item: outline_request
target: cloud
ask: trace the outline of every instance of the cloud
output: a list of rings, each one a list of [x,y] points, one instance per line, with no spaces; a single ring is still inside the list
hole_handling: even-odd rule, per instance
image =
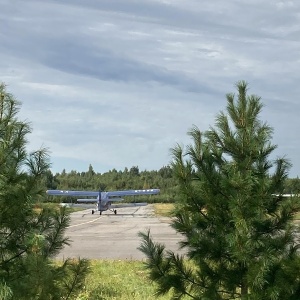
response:
[[[299,32],[300,4],[295,1],[225,1],[201,2],[194,0],[155,1],[113,0],[93,1],[65,0],[25,1],[4,1],[0,13],[0,63],[1,79],[7,83],[10,91],[23,102],[21,117],[32,121],[33,131],[30,140],[31,149],[45,145],[51,149],[55,172],[64,168],[87,169],[90,162],[95,170],[120,169],[137,165],[142,169],[157,169],[170,162],[169,149],[177,142],[185,144],[190,142],[185,132],[194,124],[205,130],[214,123],[214,116],[226,106],[225,93],[234,92],[234,84],[242,78],[250,83],[249,92],[260,95],[265,105],[262,116],[274,127],[274,142],[279,145],[276,155],[287,154],[294,164],[292,175],[299,175],[300,162],[296,150],[299,146],[294,131],[299,125],[298,116],[299,74]]]

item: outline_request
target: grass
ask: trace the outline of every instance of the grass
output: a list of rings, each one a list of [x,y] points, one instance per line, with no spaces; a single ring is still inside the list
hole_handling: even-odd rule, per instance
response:
[[[108,299],[129,300],[135,299],[137,300],[158,299],[160,300],[171,299],[171,294],[159,297],[155,295],[155,291],[156,285],[148,277],[148,271],[146,270],[142,261],[124,260],[91,260],[91,271],[86,280],[85,290],[78,296],[77,300],[104,300]]]
[[[168,217],[172,217],[172,212],[174,208],[174,204],[172,203],[155,203],[154,205],[153,203],[154,209],[154,213],[158,216]],[[295,214],[294,218],[295,222],[300,223],[300,212],[299,212]]]
[[[300,212],[299,212],[295,214],[294,219],[298,224],[300,221]]]
[[[41,211],[39,210],[49,208],[52,209],[59,209],[61,207],[60,203],[44,202],[40,202],[42,203],[37,203],[34,205],[34,209],[37,211]],[[71,212],[70,213],[83,210],[86,208],[76,207],[67,207],[67,211]]]
[[[154,211],[155,215],[159,216],[170,217],[172,216],[172,212],[174,208],[174,204],[170,203],[157,203],[152,205],[154,206]]]

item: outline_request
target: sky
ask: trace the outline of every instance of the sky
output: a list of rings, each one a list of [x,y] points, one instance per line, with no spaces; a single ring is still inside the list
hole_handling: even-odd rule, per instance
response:
[[[53,173],[74,170],[78,172],[87,171],[90,163],[96,173],[103,173],[113,169],[122,170],[138,165],[139,170],[158,170],[172,161],[170,149],[178,143],[184,146],[190,144],[191,140],[187,133],[194,124],[203,132],[215,124],[216,114],[226,109],[226,94],[236,92],[236,84],[240,79],[249,83],[249,94],[259,95],[264,106],[260,120],[267,122],[274,130],[272,142],[278,145],[271,159],[284,156],[293,164],[288,177],[300,176],[299,136],[300,116],[300,1],[254,0],[215,0],[209,1],[183,0],[0,0],[0,81],[6,84],[8,89],[22,104],[19,117],[31,123],[32,130],[28,147],[30,151],[46,146],[50,152]]]

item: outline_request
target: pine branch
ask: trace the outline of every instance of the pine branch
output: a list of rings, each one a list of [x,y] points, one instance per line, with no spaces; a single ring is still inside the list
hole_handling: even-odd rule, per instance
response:
[[[65,207],[61,207],[59,211],[55,211],[54,216],[51,217],[53,223],[52,226],[52,230],[48,233],[46,233],[46,236],[47,244],[44,250],[44,255],[48,256],[52,256],[57,254],[58,251],[62,249],[65,245],[69,245],[69,238],[65,238],[64,235],[65,231],[68,226],[70,222],[70,217]]]
[[[88,260],[79,258],[77,261],[73,260],[69,260],[65,262],[64,268],[65,268],[67,272],[67,276],[68,277],[63,280],[63,285],[66,291],[66,294],[62,299],[66,300],[73,296],[81,290],[84,286],[85,277],[89,271],[89,264]]]

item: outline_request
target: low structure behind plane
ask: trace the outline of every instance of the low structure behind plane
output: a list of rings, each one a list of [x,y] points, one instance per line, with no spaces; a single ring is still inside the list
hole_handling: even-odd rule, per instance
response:
[[[96,204],[96,209],[100,212],[100,216],[103,211],[110,210],[117,214],[116,208],[126,207],[131,206],[143,206],[148,204],[146,203],[132,203],[116,204],[112,204],[112,202],[119,202],[125,200],[121,197],[127,196],[146,195],[154,195],[159,193],[161,191],[158,189],[144,189],[140,190],[130,190],[118,191],[104,192],[98,191],[100,192],[94,191],[80,191],[58,190],[47,190],[46,193],[53,196],[61,196],[84,197],[95,197],[93,198],[77,198],[77,202],[81,203],[85,203]],[[92,214],[94,214],[96,210],[92,209]]]

